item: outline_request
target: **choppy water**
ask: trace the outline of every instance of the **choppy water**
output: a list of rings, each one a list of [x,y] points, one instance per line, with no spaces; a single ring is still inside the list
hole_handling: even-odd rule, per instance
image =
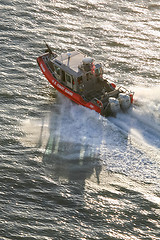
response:
[[[128,240],[147,239],[160,240],[160,67],[160,0],[134,0],[79,0],[75,1],[57,0],[27,0],[0,0],[0,51],[1,55],[0,66],[0,131],[0,239],[4,240],[15,239],[43,240],[60,239],[124,239]],[[44,50],[44,39],[50,44],[55,52],[60,53],[69,50],[78,49],[104,63],[104,69],[108,79],[125,86],[135,91],[135,103],[133,109],[127,114],[120,114],[115,118],[104,119],[96,113],[75,104],[58,93],[49,85],[37,66],[36,59]]]

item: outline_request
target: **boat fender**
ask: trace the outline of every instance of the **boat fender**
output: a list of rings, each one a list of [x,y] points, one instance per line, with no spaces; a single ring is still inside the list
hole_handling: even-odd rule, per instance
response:
[[[130,100],[132,104],[133,102],[133,93],[130,93],[129,97],[130,95]]]
[[[101,107],[103,107],[103,105],[101,101],[99,100],[97,100],[97,104]]]
[[[82,84],[82,79],[78,78],[78,82],[77,80],[78,84]]]
[[[95,66],[92,62],[91,67],[91,72],[94,76],[95,72]]]
[[[102,109],[103,105],[102,101],[96,98],[95,99],[97,104],[98,104]]]
[[[116,84],[114,83],[110,83],[110,85],[114,90],[116,88]]]

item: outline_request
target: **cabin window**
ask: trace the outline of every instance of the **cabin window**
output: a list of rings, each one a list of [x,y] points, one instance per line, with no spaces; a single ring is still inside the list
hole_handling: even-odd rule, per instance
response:
[[[65,73],[62,69],[61,74],[61,78],[64,83],[65,81]]]
[[[50,61],[48,61],[48,64],[51,70],[54,71],[55,71],[54,64]]]
[[[55,69],[56,73],[60,76],[60,68],[56,66],[55,65]]]
[[[66,81],[70,83],[71,83],[72,80],[70,75],[66,74]]]

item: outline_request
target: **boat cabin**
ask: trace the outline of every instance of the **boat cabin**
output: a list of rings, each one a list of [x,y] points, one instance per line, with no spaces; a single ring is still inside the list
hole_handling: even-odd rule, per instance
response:
[[[98,83],[103,80],[102,79],[102,69],[101,64],[96,64],[94,63],[94,59],[90,57],[85,57],[85,55],[80,52],[76,51],[74,51],[70,53],[64,53],[57,57],[51,58],[50,63],[50,67],[56,78],[59,82],[76,92],[85,94],[86,96],[91,90],[92,92],[95,88],[96,92],[98,89],[96,88],[101,88],[101,84]]]

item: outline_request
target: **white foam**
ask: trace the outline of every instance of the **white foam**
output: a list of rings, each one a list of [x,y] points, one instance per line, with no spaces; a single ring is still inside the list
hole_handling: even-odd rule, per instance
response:
[[[63,103],[61,106],[61,116],[59,116],[61,123],[61,129],[60,133],[61,137],[61,141],[70,142],[74,144],[81,144],[82,148],[81,155],[96,156],[102,160],[109,170],[131,175],[132,177],[146,181],[153,181],[158,182],[160,177],[158,173],[159,169],[158,164],[160,153],[160,147],[158,129],[159,125],[155,123],[157,120],[153,108],[145,112],[146,106],[144,105],[137,106],[131,111],[125,114],[122,113],[117,115],[117,118],[111,118],[106,119],[99,115],[95,112],[77,105],[60,95],[59,97],[63,99]],[[155,97],[152,101],[150,100],[150,104],[154,106],[155,102],[159,100]],[[149,123],[151,118],[154,120],[154,130]],[[144,97],[143,102],[149,101],[148,99]]]

